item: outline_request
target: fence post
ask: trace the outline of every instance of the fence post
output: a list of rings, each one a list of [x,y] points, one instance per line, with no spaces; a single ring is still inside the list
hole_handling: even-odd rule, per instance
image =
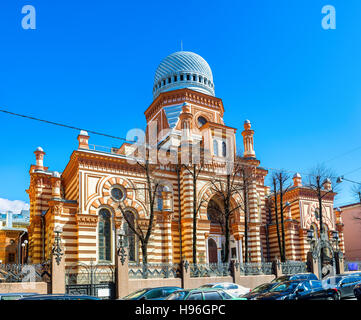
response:
[[[240,273],[239,262],[235,260],[232,260],[231,263],[231,272],[233,280],[233,283],[240,284]]]
[[[278,258],[275,259],[277,260],[272,261],[272,267],[273,273],[275,276],[277,278],[281,276],[282,276],[283,272],[282,274],[282,266]]]
[[[307,255],[307,261],[308,271],[315,274],[316,275],[318,279],[322,280],[322,275],[319,274],[319,259],[314,259],[312,255],[312,252],[308,252]]]
[[[336,268],[336,274],[340,274],[344,273],[344,260],[342,251],[338,251],[334,253]]]
[[[188,261],[186,260],[181,263],[182,273],[182,288],[185,289],[189,289],[190,287],[190,266]]]
[[[128,258],[126,253],[125,255],[125,251],[124,247],[123,247],[119,249],[119,253],[116,256],[115,270],[116,292],[116,298],[121,298],[129,294],[129,275]]]
[[[65,283],[65,259],[60,259],[55,255],[53,253],[51,263],[51,293],[54,294],[65,294],[66,290]]]

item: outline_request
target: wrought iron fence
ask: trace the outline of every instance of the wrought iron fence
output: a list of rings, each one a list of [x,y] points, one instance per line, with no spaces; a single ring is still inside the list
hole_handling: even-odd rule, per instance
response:
[[[146,264],[132,263],[128,263],[128,270],[129,278],[134,278],[138,279],[145,278],[181,278],[181,270],[179,264],[165,263],[150,263]]]
[[[259,263],[243,263],[239,264],[239,268],[241,276],[242,275],[269,275],[273,274],[272,263],[273,262],[263,262]],[[237,269],[237,262],[235,266]]]
[[[41,264],[0,264],[0,283],[26,282],[46,282],[50,280],[51,276],[51,268],[49,262],[45,262]]]
[[[91,260],[90,264],[77,263],[67,267],[65,276],[66,288],[66,292],[69,294],[83,294],[96,296],[102,299],[113,299],[115,296],[115,266],[109,263],[104,263],[94,264]]]
[[[189,264],[190,272],[190,276],[193,277],[205,277],[226,276],[230,276],[231,274],[230,264],[228,263],[223,263],[215,264],[217,263],[211,264],[213,263],[209,264]]]
[[[66,281],[66,285],[83,284],[97,284],[113,282],[115,281],[115,269],[113,265],[104,263],[105,264],[95,264],[91,263],[91,264],[78,263],[73,265],[72,265],[66,269],[65,279]]]
[[[345,272],[352,271],[361,271],[361,261],[345,261],[344,264],[344,270]]]
[[[306,273],[307,271],[307,263],[300,261],[287,261],[285,262],[281,262],[282,274],[289,275],[289,274]]]

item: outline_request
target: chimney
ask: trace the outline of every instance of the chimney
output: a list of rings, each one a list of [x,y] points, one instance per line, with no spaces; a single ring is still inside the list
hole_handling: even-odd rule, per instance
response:
[[[302,185],[302,178],[300,174],[298,173],[296,173],[293,177],[293,185],[296,187],[301,187]]]
[[[6,227],[8,228],[12,228],[13,224],[13,213],[11,211],[7,211],[6,216]]]
[[[242,132],[244,147],[244,152],[243,156],[246,158],[251,157],[251,158],[255,158],[254,143],[253,138],[254,132],[255,131],[251,129],[251,124],[249,120],[246,120],[244,123],[244,131]]]
[[[87,132],[88,131],[81,130],[78,136],[78,138],[79,144],[78,149],[88,149],[89,151],[89,143],[88,145],[89,136]]]
[[[36,157],[36,168],[34,169],[43,170],[44,170],[43,161],[45,153],[41,147],[38,147],[34,152],[34,153]]]

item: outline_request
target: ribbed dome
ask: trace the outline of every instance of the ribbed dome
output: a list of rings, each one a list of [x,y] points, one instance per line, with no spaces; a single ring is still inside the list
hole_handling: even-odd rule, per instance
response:
[[[184,51],[180,51],[171,54],[162,60],[156,71],[154,79],[153,94],[154,99],[162,92],[184,88],[188,88],[194,90],[213,96],[215,95],[212,72],[207,62],[200,56],[192,52]]]

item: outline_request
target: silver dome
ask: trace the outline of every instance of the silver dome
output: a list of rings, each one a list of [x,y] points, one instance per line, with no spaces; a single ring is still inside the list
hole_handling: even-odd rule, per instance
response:
[[[184,51],[180,51],[171,54],[162,60],[155,73],[153,91],[153,98],[155,99],[160,93],[178,89],[187,88],[213,96],[215,95],[212,71],[207,62],[200,56],[192,52]]]

